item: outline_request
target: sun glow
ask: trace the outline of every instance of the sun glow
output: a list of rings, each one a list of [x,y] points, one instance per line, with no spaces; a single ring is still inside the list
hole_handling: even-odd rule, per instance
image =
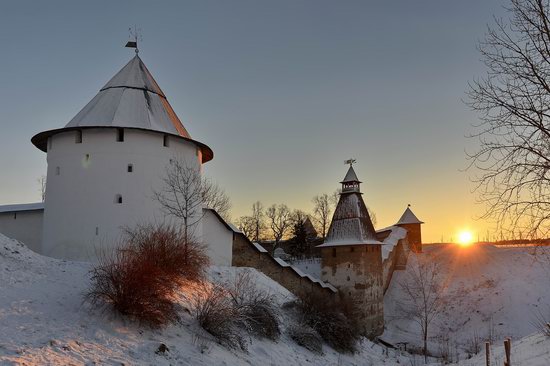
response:
[[[458,236],[458,243],[462,246],[468,246],[472,244],[473,240],[473,236],[472,232],[468,231],[464,230],[466,231],[461,231]]]

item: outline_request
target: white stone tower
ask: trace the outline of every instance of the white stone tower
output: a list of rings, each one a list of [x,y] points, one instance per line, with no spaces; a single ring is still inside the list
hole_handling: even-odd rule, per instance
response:
[[[120,238],[123,228],[139,224],[163,222],[165,218],[158,203],[153,199],[153,192],[162,188],[162,178],[171,159],[181,159],[201,172],[201,165],[213,158],[213,152],[208,146],[192,139],[168,102],[164,94],[140,58],[137,53],[65,127],[39,133],[32,138],[32,143],[47,154],[48,168],[42,246],[42,254],[59,258],[78,260],[94,260],[98,247],[112,248]]]

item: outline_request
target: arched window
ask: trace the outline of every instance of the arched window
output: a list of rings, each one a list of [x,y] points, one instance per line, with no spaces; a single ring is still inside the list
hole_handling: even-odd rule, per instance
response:
[[[121,194],[117,194],[116,196],[115,194],[115,198],[114,203],[117,204],[122,204],[122,196]]]
[[[336,248],[332,248],[332,257],[336,257]]]
[[[163,146],[165,147],[169,147],[169,139],[168,135],[164,135],[163,138]]]
[[[127,172],[132,173],[133,171],[133,164],[128,164],[127,168]]]
[[[60,175],[60,168],[58,165],[55,170],[55,174],[58,175]]]
[[[76,133],[75,139],[75,143],[82,143],[82,132],[81,130],[77,130]]]

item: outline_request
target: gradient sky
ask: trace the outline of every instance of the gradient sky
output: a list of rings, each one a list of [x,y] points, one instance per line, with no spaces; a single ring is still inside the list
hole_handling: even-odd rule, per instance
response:
[[[491,0],[370,2],[366,1],[279,0],[219,1],[198,0],[194,1],[40,1],[16,1],[0,3],[0,204],[39,201],[38,177],[46,173],[46,155],[29,143],[32,136],[41,131],[64,126],[133,55],[133,51],[122,47],[128,39],[128,27],[135,25],[142,29],[141,56],[193,138],[210,145],[216,158],[205,166],[206,174],[214,178],[232,198],[234,218],[248,213],[253,202],[260,199],[265,205],[284,202],[292,208],[312,209],[311,198],[318,193],[332,193],[347,170],[342,161],[353,156],[367,205],[376,213],[379,227],[395,223],[409,202],[424,224],[424,241],[447,240],[466,227],[484,236],[488,223],[473,219],[483,211],[471,193],[470,172],[460,171],[467,166],[464,150],[475,147],[475,142],[465,138],[477,118],[462,101],[469,80],[484,73],[476,47],[493,15],[503,16],[502,1]]]

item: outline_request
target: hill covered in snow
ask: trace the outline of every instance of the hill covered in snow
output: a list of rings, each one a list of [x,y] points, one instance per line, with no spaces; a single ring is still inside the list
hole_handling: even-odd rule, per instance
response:
[[[220,345],[198,326],[189,303],[185,301],[185,295],[181,299],[180,322],[161,330],[151,330],[112,315],[101,313],[89,308],[82,300],[89,283],[90,264],[57,260],[35,254],[23,245],[0,234],[0,364],[16,364],[135,365],[342,365],[395,365],[398,361],[405,362],[406,357],[393,356],[386,359],[383,347],[365,340],[360,347],[360,353],[353,355],[341,355],[325,345],[323,355],[313,353],[297,345],[285,331],[294,321],[281,307],[282,335],[278,342],[261,339],[250,338],[247,352],[227,349]],[[266,276],[252,269],[228,267],[215,267],[210,270],[209,277],[217,282],[229,281],[241,271],[253,271],[258,286],[271,292],[280,306],[293,299],[293,295]],[[161,343],[168,347],[168,352],[157,352]]]
[[[447,303],[442,312],[433,323],[429,332],[431,336],[430,349],[436,353],[445,348],[464,357],[472,350],[475,337],[480,342],[490,338],[499,346],[505,336],[516,340],[537,332],[534,322],[540,313],[550,320],[550,248],[546,247],[500,248],[489,245],[463,247],[456,245],[424,246],[424,253],[418,256],[432,256],[440,265],[440,275]],[[412,345],[420,345],[420,328],[414,321],[403,317],[399,305],[403,300],[403,294],[399,284],[407,277],[417,258],[413,253],[409,259],[409,265],[405,271],[396,271],[385,297],[386,330],[382,338],[393,343],[406,342]]]

